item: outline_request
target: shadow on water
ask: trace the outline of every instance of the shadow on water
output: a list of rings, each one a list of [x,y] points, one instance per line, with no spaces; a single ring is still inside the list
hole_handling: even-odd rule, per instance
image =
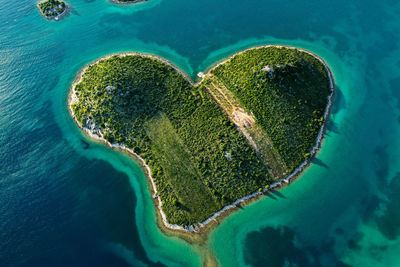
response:
[[[329,120],[327,124],[326,130],[326,135],[330,136],[329,135],[329,132],[333,132],[333,133],[337,134],[341,133],[339,131],[339,127],[337,125],[333,120]]]
[[[82,138],[81,140],[82,145],[83,143],[83,148],[86,149],[88,149],[90,146],[90,144],[84,140]]]
[[[274,200],[278,200],[273,194],[268,191],[269,192],[265,192],[264,194],[265,196],[270,198]]]
[[[337,88],[336,86],[335,92],[335,96],[334,101],[331,112],[331,116],[333,116],[339,112],[340,111],[346,109],[346,101],[343,94],[338,86]],[[332,132],[338,134],[340,133],[338,125],[332,120],[329,120],[327,124],[326,131],[326,135],[329,135],[329,132]]]
[[[242,207],[241,203],[237,203],[235,206],[240,209],[243,209],[243,205]]]
[[[274,195],[284,199],[286,199],[286,198],[281,192],[273,190],[270,190],[273,195],[274,193]]]
[[[329,168],[327,164],[326,164],[321,160],[317,158],[314,158],[312,161],[312,163],[323,167],[325,168]]]
[[[334,115],[336,114],[340,111],[344,109],[346,109],[346,101],[344,96],[339,87],[336,87],[335,89],[335,93],[334,100],[331,112],[333,116]]]

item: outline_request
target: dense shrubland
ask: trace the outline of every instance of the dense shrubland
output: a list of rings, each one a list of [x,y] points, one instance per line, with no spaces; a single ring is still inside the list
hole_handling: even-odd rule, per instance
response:
[[[201,221],[231,202],[254,191],[270,182],[266,173],[266,169],[243,137],[202,87],[194,87],[170,66],[155,59],[139,56],[113,57],[103,60],[87,69],[82,80],[75,88],[79,102],[72,106],[73,112],[81,125],[89,128],[96,127],[108,141],[125,145],[131,148],[145,160],[151,169],[160,197],[163,202],[163,209],[170,223],[189,224]]]
[[[268,175],[267,167],[247,141],[212,98],[202,84],[193,86],[184,77],[168,64],[156,59],[140,55],[115,56],[102,60],[88,67],[81,80],[75,87],[75,92],[79,101],[70,106],[77,120],[82,126],[93,130],[112,143],[124,144],[144,159],[151,169],[163,209],[170,223],[188,225],[205,220],[224,206],[273,182],[272,178]],[[263,50],[256,49],[244,53],[215,69],[212,73],[220,78],[256,118],[261,127],[267,132],[274,145],[290,168],[293,168],[307,157],[307,153],[314,143],[319,127],[329,91],[327,74],[320,63],[311,56],[295,51],[269,49]],[[266,71],[261,71],[264,65],[283,65],[273,71],[273,75]]]
[[[313,147],[320,128],[324,120],[323,117],[330,91],[328,74],[321,62],[311,55],[294,49],[273,47],[248,50],[234,57],[230,61],[215,68],[212,72],[241,102],[248,112],[254,115],[257,123],[265,130],[290,172],[303,161],[310,156],[309,151]]]
[[[57,0],[46,0],[48,1],[40,2],[38,5],[40,9],[44,16],[49,17],[55,17],[61,14],[65,11],[66,7],[66,6],[65,2]]]

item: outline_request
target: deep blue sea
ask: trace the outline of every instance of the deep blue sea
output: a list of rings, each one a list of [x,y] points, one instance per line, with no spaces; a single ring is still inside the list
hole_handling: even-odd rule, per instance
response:
[[[0,1],[0,266],[201,266],[205,252],[181,240],[163,235],[155,225],[155,213],[144,175],[136,163],[125,155],[89,141],[79,131],[69,116],[66,105],[67,93],[76,73],[88,63],[106,54],[125,51],[147,52],[167,58],[193,77],[223,58],[248,47],[264,44],[280,44],[296,46],[310,50],[325,59],[333,71],[337,88],[333,111],[322,149],[312,165],[291,185],[242,209],[228,217],[211,233],[207,246],[223,266],[400,266],[400,2],[393,0],[372,1],[318,0],[213,0],[154,0],[133,6],[117,6],[105,0],[67,0],[72,7],[70,15],[57,22],[48,21],[39,15],[35,0]]]

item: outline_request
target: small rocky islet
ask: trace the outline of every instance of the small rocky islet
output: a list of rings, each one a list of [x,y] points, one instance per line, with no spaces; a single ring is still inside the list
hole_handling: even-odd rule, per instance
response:
[[[69,7],[67,3],[63,1],[59,0],[47,0],[43,1],[39,1],[37,5],[39,9],[42,16],[49,20],[56,20],[56,21],[60,19],[68,13]]]

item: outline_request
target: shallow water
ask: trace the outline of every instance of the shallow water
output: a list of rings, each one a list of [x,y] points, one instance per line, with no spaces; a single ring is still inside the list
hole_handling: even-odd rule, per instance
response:
[[[203,258],[201,252],[181,240],[164,236],[155,225],[155,214],[143,174],[138,166],[126,156],[86,140],[70,119],[65,105],[68,89],[77,71],[86,64],[105,54],[124,51],[137,51],[157,54],[173,62],[193,77],[228,55],[251,46],[265,44],[282,44],[298,46],[316,53],[325,59],[333,71],[337,86],[334,109],[322,149],[313,165],[294,183],[228,217],[211,235],[208,245],[223,266],[249,265],[258,266],[281,266],[288,263],[303,266],[400,266],[400,143],[400,5],[395,1],[262,1],[219,1],[155,0],[134,6],[115,6],[104,0],[87,1],[71,0],[72,13],[60,22],[48,22],[40,16],[33,1],[0,1],[0,120],[0,266],[136,266],[145,265],[200,266]]]

